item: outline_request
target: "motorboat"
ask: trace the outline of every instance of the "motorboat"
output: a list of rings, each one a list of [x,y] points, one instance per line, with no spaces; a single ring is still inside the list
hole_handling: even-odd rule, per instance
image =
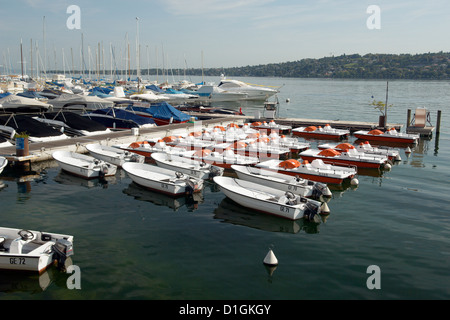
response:
[[[214,182],[219,185],[222,192],[229,198],[240,205],[249,209],[293,220],[304,218],[308,220],[315,221],[316,215],[321,214],[321,203],[317,201],[293,194],[292,192],[287,192],[248,181],[234,178],[221,176],[213,178]]]
[[[50,104],[39,101],[35,99],[25,97],[12,94],[4,97],[0,99],[0,111],[6,113],[27,113],[47,111],[51,108]]]
[[[209,179],[215,176],[219,175],[223,175],[224,169],[204,162],[195,160],[185,157],[178,155],[173,155],[166,153],[157,152],[151,154],[152,159],[156,162],[157,166],[168,169],[173,170],[201,179]]]
[[[117,166],[103,161],[87,155],[73,152],[69,151],[55,151],[52,155],[57,162],[61,169],[65,171],[80,177],[87,179],[102,178],[115,175],[117,170]]]
[[[243,155],[234,153],[232,150],[226,150],[223,152],[212,151],[208,149],[202,149],[204,150],[190,151],[191,154],[188,153],[183,156],[189,157],[195,160],[202,161],[206,163],[226,169],[231,170],[231,165],[235,164],[238,165],[256,165],[260,160],[256,157],[250,157]]]
[[[262,121],[257,121],[250,124],[250,126],[261,131],[265,131],[269,136],[272,132],[275,132],[279,134],[290,134],[292,129],[292,127],[291,126],[278,124],[273,120],[268,121],[270,122]]]
[[[65,112],[61,110],[57,112],[50,112],[42,113],[32,118],[46,124],[68,135],[73,136],[92,136],[101,134],[105,134],[111,132],[109,128],[97,122],[82,116],[82,115],[72,112]]]
[[[287,157],[290,152],[290,148],[281,148],[278,146],[273,146],[267,143],[267,141],[260,139],[250,140],[237,141],[233,143],[225,143],[214,145],[214,151],[220,152],[224,152],[230,150],[237,154],[242,155],[249,157],[253,157],[258,158],[261,160],[266,159],[277,159]]]
[[[223,77],[217,86],[217,87],[226,91],[231,92],[235,92],[244,93],[248,96],[244,100],[251,100],[264,101],[271,97],[279,92],[279,90],[274,88],[266,87],[258,85],[254,85],[245,83],[245,82],[234,79],[227,79]]]
[[[321,159],[325,163],[336,165],[349,166],[355,166],[359,168],[380,168],[386,164],[388,160],[387,156],[371,154],[367,154],[359,152],[354,148],[350,148],[346,150],[341,152],[335,149],[328,149],[323,150],[317,149],[309,149],[302,152],[299,155],[303,160],[312,161],[316,159]]]
[[[135,183],[145,188],[165,194],[175,196],[189,195],[201,191],[203,187],[203,180],[184,174],[180,172],[145,163],[126,162],[122,168]]]
[[[60,140],[69,139],[70,137],[58,130],[38,121],[34,119],[32,115],[13,114],[9,115],[0,115],[0,133],[8,137],[13,140],[16,133],[27,133],[29,142],[43,142]]]
[[[312,162],[305,161],[301,162],[295,159],[279,160],[272,159],[272,160],[263,161],[255,165],[256,167],[263,168],[274,171],[295,176],[298,176],[305,179],[330,184],[341,184],[345,181],[349,181],[353,184],[357,184],[357,180],[355,177],[357,173],[357,167],[346,167],[327,164],[320,159],[313,160]]]
[[[110,163],[116,166],[120,167],[126,162],[137,162],[142,163],[145,161],[145,157],[132,152],[120,149],[115,147],[102,145],[97,143],[92,144],[87,144],[86,148],[93,157],[102,161]]]
[[[105,109],[100,109],[94,110],[88,113],[83,114],[83,117],[90,119],[99,123],[110,129],[117,130],[126,130],[134,128],[147,128],[156,127],[156,124],[154,120],[148,117],[143,117],[135,113],[135,112],[117,108],[107,108]]]
[[[7,165],[8,164],[8,160],[5,157],[1,156],[0,157],[0,174],[2,173],[4,169]]]
[[[2,227],[0,227],[0,269],[9,270],[26,271],[42,273],[57,260],[58,267],[63,268],[67,258],[73,255],[73,236],[71,235],[53,233],[30,230]]]
[[[64,93],[49,101],[53,107],[53,110],[57,111],[61,109],[67,110],[78,111],[92,111],[97,109],[101,109],[110,108],[114,106],[114,102],[110,101],[95,96],[91,96],[80,94],[76,94]]]
[[[321,139],[330,140],[341,140],[346,139],[350,136],[350,131],[348,130],[332,128],[328,123],[322,128],[321,126],[317,126],[300,127],[292,129],[292,135],[307,138]]]
[[[152,118],[158,126],[171,124],[174,123],[185,123],[189,121],[191,117],[190,116],[175,108],[167,102],[163,101],[147,106],[133,105],[129,106],[124,110],[130,110],[141,116],[146,117]]]
[[[203,85],[195,92],[200,98],[200,100],[205,100],[211,102],[220,102],[239,101],[248,99],[248,93],[244,92],[229,91],[214,85]]]
[[[288,137],[285,135],[279,135],[274,132],[272,132],[269,136],[270,141],[270,145],[278,146],[282,148],[289,148],[290,152],[296,154],[300,152],[304,151],[310,148],[311,144],[307,142],[301,142],[296,138]]]
[[[298,177],[300,176],[295,177],[291,175],[280,173],[262,168],[248,166],[232,165],[231,167],[236,173],[239,179],[245,180],[278,189],[286,192],[289,191],[302,196],[319,200],[320,196],[328,197],[332,196],[331,192],[326,184],[319,182],[312,181]]]
[[[391,161],[400,161],[401,157],[398,149],[392,148],[382,148],[374,147],[370,145],[369,141],[364,141],[355,146],[348,143],[341,143],[335,144],[329,143],[318,145],[319,150],[331,149],[329,148],[334,149],[341,152],[346,151],[349,149],[355,149],[359,152],[367,154],[371,154],[385,156]]]
[[[411,134],[398,132],[395,128],[391,128],[391,129],[384,132],[378,129],[374,129],[369,131],[361,130],[353,132],[353,135],[359,139],[371,141],[384,142],[398,143],[405,144],[415,144],[419,141],[420,135],[416,134]]]

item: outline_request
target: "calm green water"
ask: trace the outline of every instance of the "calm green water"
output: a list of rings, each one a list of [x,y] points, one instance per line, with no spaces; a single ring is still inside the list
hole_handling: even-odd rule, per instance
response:
[[[138,188],[121,170],[106,184],[78,179],[62,172],[53,161],[32,167],[40,175],[28,182],[3,180],[5,187],[0,190],[0,215],[3,226],[72,234],[75,238],[73,263],[80,268],[81,289],[68,289],[66,281],[70,275],[52,269],[40,277],[0,273],[0,299],[144,299],[153,300],[224,299],[278,300],[307,299],[450,299],[450,213],[449,182],[450,134],[448,127],[450,112],[449,82],[391,81],[389,85],[389,103],[396,105],[388,114],[388,122],[406,123],[407,108],[428,107],[435,125],[437,110],[442,110],[441,133],[430,140],[422,140],[408,158],[401,148],[402,160],[388,172],[359,175],[359,187],[334,190],[329,204],[332,213],[319,224],[297,221],[293,222],[248,211],[229,201],[213,183],[207,183],[203,192],[195,201],[175,200]],[[372,96],[379,100],[385,100],[386,83],[382,81],[349,81],[253,78],[247,82],[268,85],[284,85],[280,94],[280,116],[327,119],[378,121],[378,113],[368,106]],[[366,269],[373,264],[379,267],[381,288],[370,290],[365,283],[370,275]],[[271,275],[262,262],[270,247],[280,262]],[[243,111],[249,114],[255,110],[249,107]]]

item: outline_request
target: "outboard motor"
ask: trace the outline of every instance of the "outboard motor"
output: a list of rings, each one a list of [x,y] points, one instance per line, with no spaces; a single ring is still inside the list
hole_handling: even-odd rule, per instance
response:
[[[53,260],[56,260],[58,264],[58,269],[63,269],[65,264],[66,259],[70,256],[73,255],[73,243],[65,239],[58,239],[57,241],[52,247],[54,253],[53,256]]]
[[[309,221],[314,221],[314,217],[318,214],[319,207],[314,204],[310,202],[307,202],[306,204],[306,208],[304,212],[304,218],[305,218]]]

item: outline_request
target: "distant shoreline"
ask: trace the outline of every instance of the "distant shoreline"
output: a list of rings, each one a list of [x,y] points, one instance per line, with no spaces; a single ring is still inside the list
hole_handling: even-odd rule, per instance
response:
[[[227,78],[238,77],[276,77],[285,78],[352,79],[375,80],[450,80],[450,52],[437,52],[439,53],[409,54],[367,54],[363,56],[357,54],[326,57],[318,59],[304,59],[297,61],[251,66],[224,68],[208,68],[170,69],[142,68],[140,72],[142,76],[157,75],[162,77],[185,76],[219,76],[223,73]],[[129,70],[114,70],[115,74],[136,77],[137,69]],[[46,72],[51,74],[63,72],[60,70]],[[81,75],[81,70],[75,70],[74,74]],[[111,70],[106,70],[104,74],[109,75]],[[91,72],[91,77],[95,77],[95,72]]]

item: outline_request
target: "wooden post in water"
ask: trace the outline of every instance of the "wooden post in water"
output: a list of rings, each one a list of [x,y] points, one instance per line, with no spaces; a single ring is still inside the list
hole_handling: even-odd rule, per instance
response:
[[[437,115],[436,129],[436,133],[438,134],[440,133],[440,129],[441,115],[441,110],[438,110]]]
[[[411,109],[408,109],[407,112],[407,118],[406,127],[409,127],[411,120]]]

